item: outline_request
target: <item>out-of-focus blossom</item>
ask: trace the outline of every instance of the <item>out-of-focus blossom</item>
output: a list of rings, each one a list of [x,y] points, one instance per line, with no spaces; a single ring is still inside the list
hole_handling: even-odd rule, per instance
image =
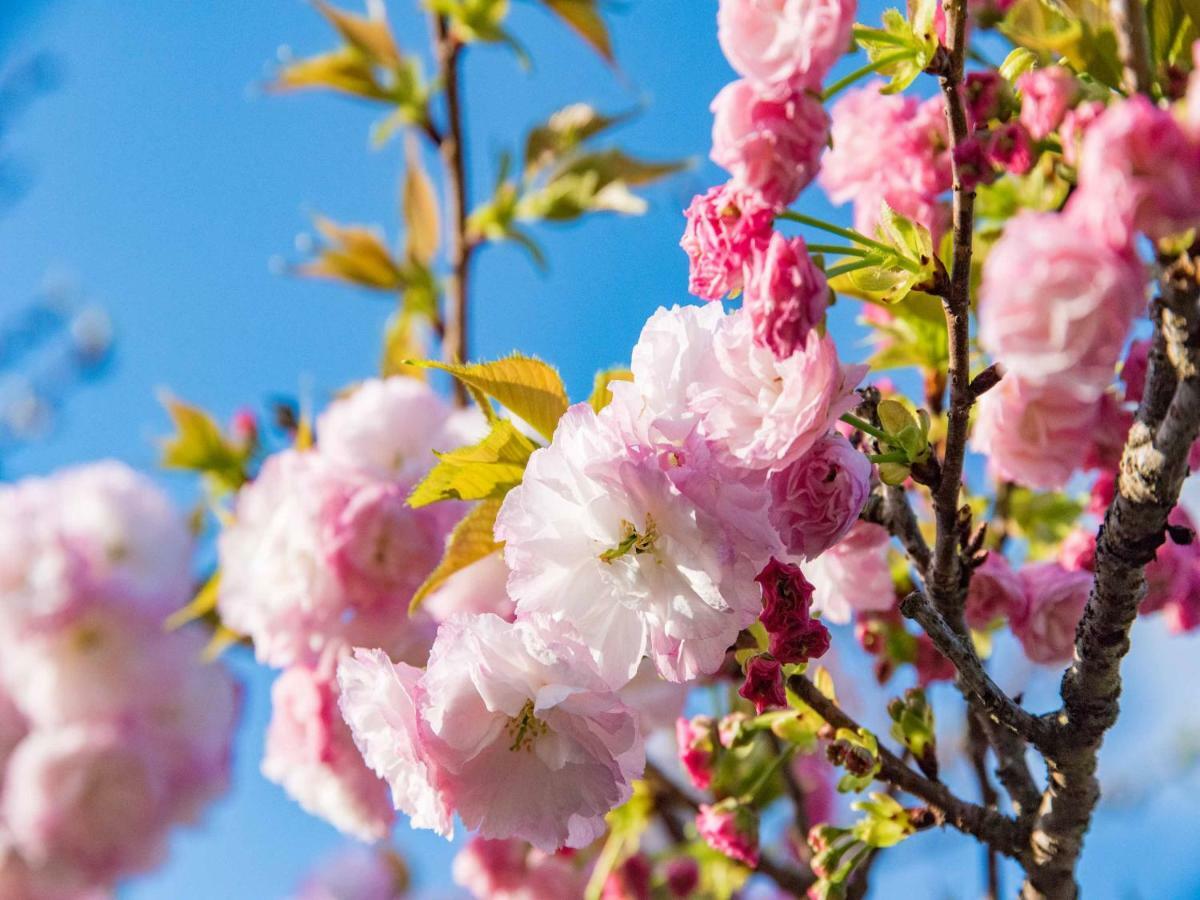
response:
[[[1107,107],[1103,101],[1089,100],[1080,103],[1066,112],[1059,131],[1064,162],[1072,166],[1078,165],[1084,137],[1090,128],[1100,117]]]
[[[760,95],[748,81],[738,80],[724,87],[714,99],[711,107],[714,117],[711,160],[729,172],[735,185],[756,192],[768,206],[780,207],[791,203],[816,176],[829,134],[829,118],[820,102],[803,92],[771,97]]]
[[[1000,619],[1023,614],[1026,604],[1022,582],[1001,553],[991,551],[983,564],[975,569],[972,574],[964,611],[966,622],[971,628],[982,630]]]
[[[696,828],[701,838],[711,847],[719,852],[752,868],[758,865],[759,850],[758,820],[753,810],[732,801],[724,801],[715,805],[702,804],[697,815]]]
[[[855,0],[721,0],[718,13],[718,39],[722,49],[733,68],[767,92],[782,86],[819,92],[826,73],[847,50],[856,10]]]
[[[786,706],[787,700],[784,688],[780,662],[772,656],[759,655],[751,658],[746,667],[745,680],[738,693],[753,704],[758,714],[762,714],[766,709]]]
[[[690,857],[678,857],[669,861],[666,866],[665,879],[667,889],[671,897],[678,898],[686,898],[691,897],[694,891],[698,888],[700,880],[700,870],[698,861]]]
[[[1077,98],[1080,90],[1079,82],[1071,71],[1061,66],[1051,66],[1028,70],[1017,79],[1016,86],[1021,94],[1020,122],[1035,141],[1044,139],[1057,129]]]
[[[710,787],[713,772],[714,736],[714,724],[710,716],[697,716],[690,719],[681,717],[676,720],[676,742],[680,763],[691,782],[700,790],[706,790]]]
[[[475,836],[456,854],[452,867],[453,881],[480,900],[554,900],[582,896],[586,880],[567,857],[531,848],[526,842],[514,839],[492,840]]]
[[[1022,124],[1015,122],[1009,122],[997,128],[990,134],[986,149],[988,162],[1014,175],[1023,175],[1031,170],[1036,159],[1035,153],[1028,133]]]
[[[1068,570],[1055,561],[1027,565],[1021,569],[1019,574],[1025,589],[1027,606],[1022,614],[1011,619],[1012,630],[1019,640],[1026,656],[1034,662],[1044,664],[1060,664],[1070,660],[1073,652],[1076,628],[1085,607],[1092,582],[1091,572]]]
[[[386,785],[367,767],[338,708],[337,686],[330,673],[298,666],[283,671],[272,687],[272,718],[268,727],[262,769],[264,776],[280,785],[309,812],[329,822],[343,832],[370,843],[388,835],[394,817]]]
[[[803,565],[804,574],[814,587],[813,607],[828,621],[837,624],[849,623],[854,611],[885,611],[895,606],[895,596],[888,559],[890,538],[885,527],[858,520],[844,538],[816,559]]]
[[[1077,528],[1064,538],[1059,548],[1057,560],[1065,568],[1078,571],[1094,571],[1096,550],[1096,534],[1094,530],[1082,528]]]
[[[1194,537],[1191,543],[1180,544],[1169,535],[1159,548],[1155,558],[1145,569],[1147,592],[1138,611],[1143,614],[1162,612],[1172,633],[1188,632],[1200,627],[1200,545]],[[1183,508],[1178,506],[1169,515],[1168,522],[1176,528],[1188,530],[1195,534],[1195,524]]]
[[[600,900],[650,900],[652,871],[649,860],[641,853],[636,853],[623,861],[610,872],[602,887]]]
[[[755,249],[766,246],[771,237],[774,211],[756,192],[731,183],[712,188],[704,194],[695,197],[686,212],[687,224],[681,244],[688,256],[690,265],[689,291],[702,299],[715,301],[740,292],[744,284],[744,268]]]
[[[414,817],[412,824],[450,834],[450,812],[457,812],[464,824],[488,838],[520,838],[543,850],[585,846],[605,831],[604,814],[631,796],[631,781],[641,773],[645,754],[634,717],[595,670],[585,648],[527,620],[507,623],[493,615],[454,618],[440,627],[424,674],[408,666],[392,664],[382,653],[361,651],[340,666],[343,712],[369,765],[392,785],[395,805]]]
[[[772,502],[770,516],[788,551],[803,559],[814,559],[845,536],[854,525],[870,492],[872,465],[846,438],[835,432],[831,432],[815,443],[811,450],[788,467],[772,474],[769,483]]]

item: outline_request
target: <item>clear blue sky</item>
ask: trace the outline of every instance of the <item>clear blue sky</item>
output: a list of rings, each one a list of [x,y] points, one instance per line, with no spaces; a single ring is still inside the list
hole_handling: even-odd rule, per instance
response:
[[[75,394],[54,436],[4,460],[7,478],[37,473],[86,458],[114,456],[149,470],[155,462],[153,439],[168,428],[153,392],[163,386],[224,415],[243,403],[307,391],[319,406],[338,386],[373,372],[387,303],[349,290],[272,275],[269,259],[293,256],[293,239],[318,210],[345,221],[381,221],[395,234],[399,144],[373,153],[366,138],[373,110],[323,95],[266,98],[259,89],[281,44],[303,55],[329,46],[324,24],[301,0],[6,0],[0,19],[0,54],[8,61],[35,50],[50,50],[63,66],[63,85],[22,117],[9,144],[33,172],[27,196],[0,217],[0,312],[31,296],[49,270],[66,269],[111,310],[119,349],[106,379]],[[620,132],[626,146],[656,157],[703,156],[707,149],[710,99],[732,76],[715,43],[715,0],[630,0],[612,19],[621,68],[616,75],[528,0],[517,0],[511,28],[534,54],[535,70],[525,75],[501,48],[472,50],[466,76],[476,186],[491,184],[495,157],[529,124],[569,101],[586,100],[611,110],[646,102],[647,114]],[[573,228],[539,231],[553,268],[542,277],[516,249],[487,249],[476,271],[474,353],[485,358],[519,347],[558,363],[574,396],[586,394],[594,370],[625,359],[643,320],[656,306],[686,300],[686,261],[677,247],[683,205],[721,175],[707,162],[651,192],[652,210],[644,219],[595,218]],[[1165,639],[1155,627],[1140,627],[1131,707],[1105,755],[1106,774],[1126,787],[1124,804],[1110,808],[1089,842],[1084,878],[1087,897],[1200,897],[1200,867],[1194,836],[1200,819],[1187,798],[1200,779],[1169,787],[1137,746],[1144,739],[1162,756],[1173,753],[1179,729],[1200,730],[1189,688],[1154,693],[1168,659],[1195,675],[1197,639]],[[245,657],[231,660],[246,681],[246,713],[238,746],[234,789],[197,828],[179,833],[168,865],[122,890],[129,899],[283,898],[316,857],[341,843],[335,831],[305,815],[257,773],[270,679]],[[975,849],[948,833],[924,836],[889,854],[879,871],[892,879],[884,896],[974,896],[979,879]],[[428,894],[445,896],[451,848],[439,839],[399,828],[396,835]],[[427,33],[410,0],[390,0],[397,32],[408,48],[422,47]],[[1156,724],[1150,696],[1173,710],[1170,728]],[[843,308],[834,328],[849,343],[857,337]],[[1053,678],[1041,678],[1032,691],[1048,700]],[[810,212],[829,213],[814,192],[804,200]],[[163,480],[185,498],[185,479]]]

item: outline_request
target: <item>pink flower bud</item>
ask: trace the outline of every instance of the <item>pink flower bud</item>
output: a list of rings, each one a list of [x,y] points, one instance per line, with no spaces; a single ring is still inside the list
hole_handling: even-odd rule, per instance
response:
[[[778,98],[761,97],[746,80],[730,83],[718,93],[711,106],[714,115],[711,160],[730,172],[736,184],[759,193],[766,204],[781,206],[792,202],[817,173],[821,154],[828,140],[829,119],[821,104],[806,93],[798,93]]]
[[[766,709],[786,706],[787,701],[782,679],[782,670],[779,661],[765,655],[752,657],[746,668],[745,682],[739,690],[739,695],[755,704],[756,713],[760,714]]]
[[[757,866],[759,857],[758,834],[758,818],[754,811],[731,800],[727,800],[715,805],[700,805],[696,821],[697,830],[701,838],[713,849],[752,868]]]
[[[778,359],[787,358],[804,345],[809,332],[821,321],[828,303],[829,291],[825,276],[809,256],[805,242],[801,237],[786,238],[774,232],[765,247],[760,244],[752,248],[746,272],[744,305],[751,318],[755,342],[772,350]]]
[[[686,212],[687,224],[681,245],[688,255],[690,264],[689,291],[705,300],[718,300],[742,290],[744,266],[756,248],[766,246],[770,239],[774,213],[755,192],[728,184],[712,188],[704,194],[695,197]]]
[[[973,190],[978,186],[992,183],[997,178],[984,138],[978,135],[973,135],[953,148],[953,156],[959,177],[965,190]]]
[[[714,752],[713,736],[714,722],[709,716],[696,716],[690,720],[682,717],[676,719],[676,739],[678,756],[683,769],[697,789],[706,790],[710,787],[713,772]]]
[[[652,871],[649,862],[643,854],[638,853],[628,858],[611,872],[605,882],[601,894],[601,900],[649,900],[651,895],[650,884]]]
[[[969,117],[974,127],[980,129],[984,128],[991,119],[1001,118],[1005,112],[1007,84],[997,72],[990,70],[969,73],[964,80],[963,91]]]
[[[1017,79],[1016,85],[1021,94],[1020,122],[1035,140],[1044,139],[1058,128],[1069,108],[1073,105],[1079,94],[1079,83],[1072,72],[1060,65],[1028,70]]]
[[[1028,132],[1019,122],[1010,122],[997,128],[991,135],[987,145],[987,157],[990,163],[1016,175],[1026,174],[1031,170],[1036,158]]]
[[[681,898],[691,897],[699,886],[700,874],[698,861],[690,857],[679,857],[672,860],[667,864],[665,878],[668,891],[672,897]]]

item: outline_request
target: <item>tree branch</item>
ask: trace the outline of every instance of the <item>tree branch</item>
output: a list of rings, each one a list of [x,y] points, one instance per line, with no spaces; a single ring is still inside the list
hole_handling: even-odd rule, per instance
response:
[[[466,170],[463,112],[460,82],[460,64],[462,45],[450,32],[448,20],[445,15],[434,15],[435,46],[439,78],[442,83],[445,96],[447,122],[443,129],[430,131],[439,137],[438,144],[444,167],[446,199],[452,215],[450,224],[447,253],[451,274],[448,284],[447,310],[444,316],[443,358],[452,364],[469,359],[468,328],[468,306],[470,266],[473,247],[467,236],[468,200],[468,186]],[[468,400],[465,385],[454,379],[455,404],[463,407]]]
[[[1122,62],[1124,86],[1128,93],[1149,93],[1153,82],[1149,59],[1148,38],[1142,0],[1111,0],[1110,12],[1118,45],[1118,52]]]
[[[870,496],[861,516],[864,520],[883,526],[894,537],[898,540],[923,579],[931,560],[931,552],[905,492],[901,487],[893,485],[882,485],[879,491]]]
[[[1015,821],[999,813],[959,798],[940,782],[934,781],[913,770],[892,752],[881,746],[878,751],[882,767],[876,778],[926,802],[943,822],[977,838],[1005,855],[1018,858],[1022,851],[1022,835]],[[787,686],[832,727],[857,730],[860,726],[837,705],[823,694],[804,676],[796,675],[788,679]]]
[[[1160,296],[1154,307],[1156,335],[1144,395],[1122,457],[1117,493],[1106,514],[1097,542],[1095,574],[1089,599],[1076,633],[1075,660],[1064,676],[1061,691],[1064,706],[1055,718],[1059,738],[1048,752],[1049,782],[1031,838],[1034,863],[1022,894],[1028,898],[1076,898],[1074,870],[1100,792],[1095,773],[1098,752],[1105,733],[1117,720],[1121,688],[1120,663],[1130,648],[1129,633],[1145,589],[1144,569],[1165,539],[1167,517],[1176,504],[1187,469],[1188,452],[1200,432],[1200,297],[1195,256],[1184,255],[1163,267]],[[1163,404],[1169,385],[1172,398]]]

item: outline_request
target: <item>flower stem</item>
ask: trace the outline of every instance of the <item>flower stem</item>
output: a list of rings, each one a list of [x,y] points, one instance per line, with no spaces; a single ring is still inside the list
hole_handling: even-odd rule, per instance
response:
[[[865,257],[869,252],[860,248],[817,243],[807,243],[807,249],[811,252],[837,254],[845,256]]]
[[[791,744],[774,758],[750,787],[742,795],[741,802],[745,804],[752,804],[754,798],[777,772],[790,760],[796,749],[796,744]]]
[[[850,73],[827,87],[820,96],[823,102],[830,100],[841,91],[867,76],[895,63],[914,57],[916,52],[911,49],[904,49],[882,57]]]
[[[864,259],[835,266],[825,271],[826,278],[833,278],[843,274],[876,265],[874,261]]]
[[[786,210],[778,214],[778,218],[792,221],[822,230],[889,255],[896,255],[895,249],[872,239],[855,230],[844,228],[804,214],[790,210]]]
[[[851,425],[862,432],[883,441],[891,443],[891,436],[881,429],[862,419],[850,413],[844,413],[840,418],[841,421]]]
[[[898,450],[882,454],[868,454],[867,459],[872,463],[878,464],[889,463],[904,463],[908,462],[907,454],[902,450]]]

